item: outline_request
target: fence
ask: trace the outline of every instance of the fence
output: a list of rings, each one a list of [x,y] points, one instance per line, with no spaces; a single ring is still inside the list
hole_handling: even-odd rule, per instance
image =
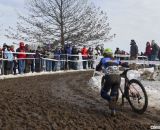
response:
[[[121,62],[126,62],[130,64],[136,63],[135,64],[150,65],[154,65],[159,66],[160,65],[160,61],[158,59],[154,61],[149,61],[147,56],[138,56],[136,60],[128,60],[130,59],[130,55],[115,55],[114,57],[118,59],[120,59]],[[122,58],[124,59],[121,59]]]
[[[13,70],[15,65],[16,67],[16,73],[18,73],[20,68],[19,62],[22,61],[26,62],[26,66],[28,66],[27,62],[29,61],[31,62],[29,65],[29,72],[34,72],[51,71],[56,71],[63,70],[76,69],[74,70],[86,69],[95,68],[95,64],[93,58],[95,58],[95,57],[88,59],[83,59],[83,56],[79,54],[77,55],[70,55],[64,54],[58,55],[54,55],[53,58],[45,58],[42,54],[38,54],[38,58],[36,57],[36,53],[31,53],[13,52],[2,52],[2,58],[0,58],[0,65],[1,75],[11,74],[10,73],[5,71],[10,71],[6,66],[8,65],[6,64],[11,64],[9,69]],[[7,53],[11,53],[15,55],[20,54],[34,55],[34,58],[17,58],[15,57],[11,60],[4,58]],[[84,67],[85,65],[85,69]],[[13,73],[12,71],[11,73]],[[26,67],[25,68],[26,70]]]

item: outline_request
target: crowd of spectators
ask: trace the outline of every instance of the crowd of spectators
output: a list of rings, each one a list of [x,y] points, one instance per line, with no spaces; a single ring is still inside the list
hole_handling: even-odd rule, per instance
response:
[[[19,47],[15,49],[13,45],[8,45],[4,43],[2,48],[0,48],[0,58],[1,58],[0,62],[1,74],[5,75],[12,74],[16,75],[17,74],[22,74],[31,72],[52,71],[67,70],[72,69],[76,70],[81,69],[94,69],[95,67],[95,61],[98,56],[102,56],[104,50],[103,46],[96,46],[95,48],[83,46],[84,47],[80,47],[73,45],[69,44],[65,44],[63,47],[59,46],[53,49],[45,46],[42,47],[38,46],[35,50],[31,48],[31,46],[20,41],[19,46]],[[121,50],[117,47],[114,53],[115,58],[119,58],[121,60],[133,60],[137,59],[138,56],[142,56],[146,57],[150,61],[160,60],[160,49],[157,43],[153,40],[150,42],[152,43],[148,42],[146,44],[145,52],[141,52],[139,55],[138,48],[138,47],[135,41],[136,40],[131,40],[130,45],[130,53],[127,52],[123,50]]]
[[[147,41],[145,49],[145,52],[143,52],[139,53],[139,50],[137,45],[135,41],[136,40],[131,40],[130,47],[130,53],[124,52],[126,51],[121,50],[118,48],[117,47],[114,54],[116,55],[114,56],[119,55],[129,55],[129,59],[128,57],[120,57],[121,60],[127,59],[134,60],[138,58],[138,56],[142,56],[144,57],[142,58],[148,59],[146,60],[153,61],[160,60],[160,47],[158,45],[155,41],[155,40],[150,41],[152,42]],[[143,59],[140,57],[139,57],[139,59]]]
[[[153,40],[152,41],[150,45],[150,42],[147,42],[146,45],[146,50],[144,54],[145,55],[149,58],[147,59],[151,61],[160,60],[160,48],[157,43]]]
[[[1,53],[1,58],[0,62],[1,74],[7,75],[10,74],[14,74],[14,75],[18,74],[22,74],[32,72],[51,71],[55,71],[73,69],[75,70],[80,69],[89,69],[87,68],[93,69],[94,67],[94,56],[102,55],[104,50],[102,46],[98,46],[94,48],[83,46],[83,48],[75,46],[76,45],[67,44],[63,47],[59,46],[54,49],[49,48],[44,46],[45,47],[42,47],[38,46],[36,50],[34,50],[27,44],[22,43],[24,42],[20,42],[18,47],[16,50],[12,45],[10,46],[4,43],[2,49],[0,49]]]

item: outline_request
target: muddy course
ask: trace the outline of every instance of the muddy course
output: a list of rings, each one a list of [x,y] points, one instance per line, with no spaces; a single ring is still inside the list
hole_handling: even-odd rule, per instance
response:
[[[87,84],[87,83],[93,74],[93,71],[83,71],[81,72],[74,72],[62,73],[47,75],[17,78],[0,80],[0,130],[142,130],[149,129],[151,125],[160,124],[160,110],[156,110],[156,108],[150,107],[148,109],[142,116],[133,112],[127,102],[123,107],[119,107],[116,117],[111,117],[107,101],[101,98],[99,93],[91,89]]]

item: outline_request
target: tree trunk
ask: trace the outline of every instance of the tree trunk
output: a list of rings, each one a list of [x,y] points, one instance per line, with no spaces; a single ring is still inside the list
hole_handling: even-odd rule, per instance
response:
[[[61,44],[64,48],[64,29],[63,16],[63,0],[61,0],[61,4],[60,13],[61,25],[60,24],[61,28]]]

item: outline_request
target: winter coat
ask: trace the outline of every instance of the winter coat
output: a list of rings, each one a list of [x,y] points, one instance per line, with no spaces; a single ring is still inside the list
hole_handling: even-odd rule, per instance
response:
[[[154,55],[158,55],[159,49],[159,47],[155,42],[152,46],[152,50],[151,54]]]
[[[71,54],[72,52],[72,48],[71,47],[67,47],[65,51],[66,51],[66,54]]]
[[[152,50],[151,45],[147,45],[146,48],[145,55],[147,56],[151,55]]]
[[[17,54],[17,58],[26,58],[25,49],[21,48],[19,48],[15,51],[18,52],[19,52],[21,53]]]
[[[138,53],[138,45],[137,47],[136,43],[132,43],[130,49],[130,53],[131,57],[137,57]]]
[[[88,49],[88,54],[89,54],[88,58],[91,59],[93,58],[93,49]]]
[[[13,61],[14,57],[12,51],[5,50],[4,55],[5,59],[7,59],[9,61]]]
[[[121,51],[120,50],[116,50],[114,54],[121,54]]]
[[[88,49],[87,48],[83,48],[81,52],[81,53],[85,59],[86,58],[88,57]]]
[[[60,60],[61,50],[57,49],[56,49],[54,53],[54,57],[56,60]]]
[[[37,51],[34,56],[35,60],[35,64],[40,64],[40,60],[41,56],[39,52],[40,51]]]

